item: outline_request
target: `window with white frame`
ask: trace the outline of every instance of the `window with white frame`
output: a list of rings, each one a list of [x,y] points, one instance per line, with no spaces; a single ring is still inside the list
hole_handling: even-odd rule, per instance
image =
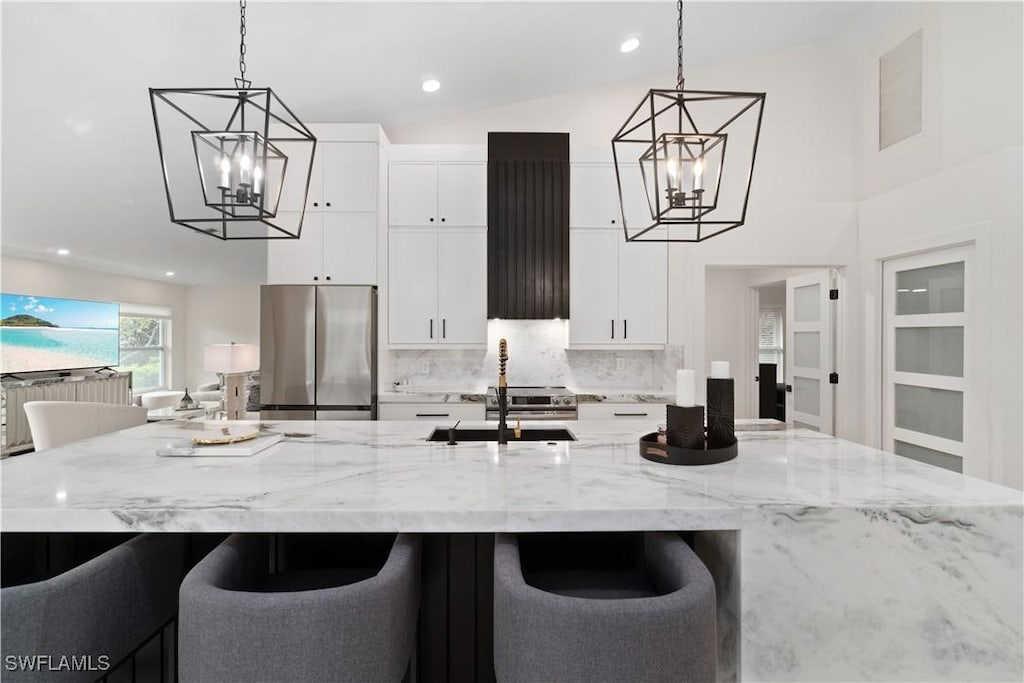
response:
[[[138,393],[169,388],[170,353],[170,328],[171,324],[169,313],[149,307],[136,309],[128,305],[122,305],[120,321],[120,364],[117,369],[121,371],[129,371],[133,372],[132,383],[134,392]]]
[[[773,363],[777,365],[777,376],[779,382],[783,381],[784,375],[783,361],[784,357],[784,349],[783,345],[784,335],[783,327],[784,313],[783,308],[772,308],[770,309],[761,309],[759,317],[758,356],[758,363]]]

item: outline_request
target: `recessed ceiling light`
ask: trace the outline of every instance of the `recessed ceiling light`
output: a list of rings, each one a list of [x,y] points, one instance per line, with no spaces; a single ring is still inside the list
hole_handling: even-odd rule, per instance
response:
[[[57,249],[56,253],[62,256],[66,256],[70,254],[69,250],[65,248],[59,248],[61,249]]]
[[[168,277],[172,277],[176,274],[172,271],[168,271],[164,274]]]
[[[633,51],[638,48],[640,43],[639,39],[634,37],[626,40],[620,45],[620,51],[623,53],[628,53]]]
[[[439,81],[435,79],[429,79],[422,82],[422,87],[423,91],[430,93],[435,92],[442,86]]]

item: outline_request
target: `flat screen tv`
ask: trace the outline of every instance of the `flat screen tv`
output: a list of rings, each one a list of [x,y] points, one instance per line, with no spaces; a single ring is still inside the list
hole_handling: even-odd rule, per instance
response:
[[[0,346],[2,350],[2,374],[8,374],[93,368],[118,366],[119,362],[119,307],[117,303],[88,301],[4,293],[0,295]]]

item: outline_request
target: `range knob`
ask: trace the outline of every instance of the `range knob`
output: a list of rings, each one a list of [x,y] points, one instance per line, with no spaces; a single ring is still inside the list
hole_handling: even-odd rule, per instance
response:
[[[552,405],[557,405],[564,402],[564,398],[555,396],[551,398]]]

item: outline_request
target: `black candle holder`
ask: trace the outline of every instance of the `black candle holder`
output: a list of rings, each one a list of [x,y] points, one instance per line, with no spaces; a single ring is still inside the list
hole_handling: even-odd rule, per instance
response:
[[[705,445],[705,431],[704,418],[705,410],[703,406],[680,406],[672,404],[666,404],[667,443],[672,446],[693,449],[703,449]]]
[[[734,401],[734,379],[707,378],[707,434],[708,448],[719,448],[735,442]]]

